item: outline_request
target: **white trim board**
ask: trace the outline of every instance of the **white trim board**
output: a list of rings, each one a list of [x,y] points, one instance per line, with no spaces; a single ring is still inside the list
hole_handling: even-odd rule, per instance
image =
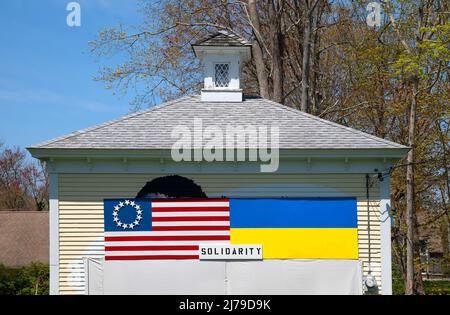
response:
[[[49,249],[50,281],[50,295],[59,295],[59,194],[58,173],[49,173],[49,215],[50,219],[49,226],[50,230],[49,232],[50,244]]]
[[[380,182],[380,214],[381,236],[381,262],[382,284],[382,295],[392,295],[392,264],[391,241],[391,221],[390,208],[391,210],[390,202],[391,204],[390,195],[390,177],[386,176],[382,182]]]
[[[155,159],[103,158],[79,158],[73,159],[55,158],[47,161],[49,168],[52,172],[63,173],[176,173],[180,174],[195,173],[213,173],[217,174],[221,173],[225,174],[242,173],[261,173],[261,165],[267,165],[267,162],[175,162],[170,159]],[[351,173],[357,174],[366,173],[387,172],[392,165],[391,159],[347,159],[343,158],[329,159],[325,159],[303,158],[304,159],[281,159],[279,162],[279,167],[276,173],[296,173],[315,174],[340,173],[344,174]]]

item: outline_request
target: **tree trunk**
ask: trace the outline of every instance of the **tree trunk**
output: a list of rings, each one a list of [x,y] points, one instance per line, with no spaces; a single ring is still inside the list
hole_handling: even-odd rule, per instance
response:
[[[272,73],[273,89],[272,100],[279,103],[284,103],[283,77],[282,46],[281,20],[277,13],[278,9],[275,3],[277,1],[271,1],[269,4],[269,12],[270,34],[269,36],[271,45],[272,63]]]
[[[320,105],[320,97],[317,86],[319,81],[320,52],[318,48],[320,47],[320,39],[319,32],[316,30],[321,18],[322,13],[322,9],[320,5],[317,5],[313,12],[312,17],[312,26],[311,33],[312,31],[311,40],[311,62],[310,69],[311,67],[310,83],[310,87],[311,109],[311,113],[318,116],[321,112]]]
[[[256,68],[257,77],[259,86],[260,96],[264,98],[269,98],[268,77],[266,71],[265,64],[263,56],[263,43],[260,37],[261,32],[259,14],[257,10],[256,0],[248,0],[248,10],[251,23],[253,27],[253,34],[255,38],[252,45],[252,52]]]
[[[450,276],[449,253],[449,238],[450,232],[449,219],[449,215],[447,214],[442,217],[440,224],[441,243],[443,254],[443,258],[441,261],[441,267],[443,275],[447,278]]]
[[[414,156],[416,116],[416,101],[418,85],[417,82],[417,78],[415,78],[413,84],[413,92],[410,109],[408,133],[408,143],[411,148],[407,156],[407,172],[406,176],[407,181],[406,190],[406,216],[407,234],[406,281],[405,292],[407,295],[411,295],[415,294],[414,276],[415,272],[414,262],[415,240],[414,226],[415,228],[414,212]]]
[[[307,0],[304,2],[308,4],[305,8],[305,13],[303,39],[302,69],[301,95],[301,111],[309,113],[310,111],[310,98],[309,94],[310,68],[311,39],[312,13],[310,10],[309,0]]]
[[[450,226],[450,213],[448,210],[448,198],[450,198],[450,174],[449,170],[450,166],[450,159],[449,157],[450,151],[448,147],[449,145],[448,141],[446,141],[446,132],[441,129],[441,121],[436,121],[436,126],[439,140],[442,147],[443,157],[441,166],[444,171],[443,174],[445,179],[440,189],[440,193],[443,209],[446,213],[442,218],[440,223],[441,243],[442,250],[443,254],[443,258],[441,264],[443,274],[446,278],[450,277],[450,258],[449,254]]]

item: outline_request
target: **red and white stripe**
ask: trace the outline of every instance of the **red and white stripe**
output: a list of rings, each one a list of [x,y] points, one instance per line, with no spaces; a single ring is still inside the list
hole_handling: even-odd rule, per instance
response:
[[[230,215],[228,199],[208,199],[188,200],[158,199],[152,201],[152,230],[147,232],[135,232],[131,231],[117,232],[105,232],[105,260],[133,260],[156,259],[199,259],[199,244],[209,243],[220,244],[230,244]]]

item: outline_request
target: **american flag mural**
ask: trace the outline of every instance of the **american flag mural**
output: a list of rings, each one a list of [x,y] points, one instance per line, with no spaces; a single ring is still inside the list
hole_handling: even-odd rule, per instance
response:
[[[229,200],[225,198],[218,199],[141,199],[110,199],[104,201],[105,229],[105,260],[139,260],[162,259],[199,259],[199,244],[230,244],[230,213]]]

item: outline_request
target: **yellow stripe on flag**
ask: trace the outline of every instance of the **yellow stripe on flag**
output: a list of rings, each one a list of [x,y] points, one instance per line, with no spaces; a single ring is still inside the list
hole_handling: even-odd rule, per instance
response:
[[[264,259],[358,259],[358,239],[357,228],[231,228],[231,244],[261,244],[262,246]]]

